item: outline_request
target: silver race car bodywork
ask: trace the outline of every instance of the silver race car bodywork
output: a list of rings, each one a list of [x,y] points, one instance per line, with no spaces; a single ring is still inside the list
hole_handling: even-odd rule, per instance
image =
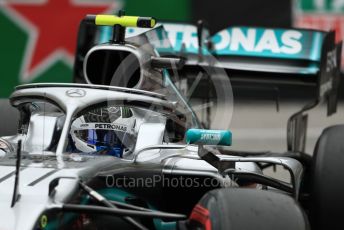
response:
[[[110,176],[116,178],[118,174],[139,173],[145,171],[164,176],[189,176],[215,178],[222,187],[238,187],[237,183],[202,158],[199,152],[198,146],[179,143],[169,143],[164,139],[167,118],[176,119],[176,105],[168,101],[162,95],[135,89],[91,85],[65,84],[36,84],[32,85],[19,86],[10,98],[13,106],[20,108],[25,104],[31,104],[38,101],[53,104],[64,112],[63,122],[59,124],[54,120],[49,119],[48,112],[44,116],[46,123],[42,123],[32,115],[28,130],[30,137],[21,133],[17,135],[0,139],[2,146],[9,146],[2,149],[3,154],[0,159],[0,189],[1,229],[34,229],[44,212],[70,202],[76,197],[79,191],[78,182],[81,180],[89,184],[98,177]],[[140,126],[134,151],[121,159],[117,157],[68,152],[66,148],[72,123],[81,111],[87,108],[104,102],[141,108],[154,111],[160,117],[137,117],[140,122]],[[234,173],[250,174],[266,178],[255,162],[263,162],[283,165],[291,171],[292,183],[289,188],[293,190],[294,196],[298,195],[302,172],[302,165],[292,158],[256,157],[247,158],[222,155],[215,149],[219,159],[219,164],[233,162],[235,166],[222,170],[230,170]],[[55,151],[47,151],[47,144],[43,144],[41,151],[25,152],[25,146],[34,145],[35,142],[42,142],[40,132],[48,133],[48,129],[59,129],[60,134]],[[16,145],[19,140],[23,141],[23,155],[19,173],[20,177],[18,189],[20,195],[14,206],[11,208],[11,200],[13,196],[13,188],[15,179]],[[44,142],[48,143],[52,142],[52,135],[46,135]],[[60,183],[56,187],[52,187],[52,182],[59,178]],[[277,183],[284,183],[270,178]],[[255,189],[262,189],[260,185]]]

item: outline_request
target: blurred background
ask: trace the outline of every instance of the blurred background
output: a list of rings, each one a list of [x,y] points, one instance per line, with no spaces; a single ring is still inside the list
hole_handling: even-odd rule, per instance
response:
[[[0,132],[0,136],[14,134],[18,115],[9,105],[8,98],[15,86],[24,83],[47,82],[72,82],[74,55],[76,45],[78,24],[85,14],[110,13],[116,12],[120,9],[125,9],[128,15],[153,16],[160,20],[169,21],[178,21],[194,23],[203,18],[208,24],[211,34],[233,25],[289,28],[293,27],[310,28],[324,30],[336,30],[338,42],[344,37],[344,0],[224,0],[93,0],[0,0]],[[230,128],[234,134],[233,149],[286,151],[286,126],[288,117],[312,99],[314,92],[301,87],[294,87],[279,93],[280,111],[276,112],[276,100],[273,91],[262,92],[253,90],[245,92],[234,90],[234,113]],[[343,83],[340,88],[340,100],[337,114],[327,118],[325,106],[320,106],[311,113],[309,119],[308,139],[306,151],[311,154],[317,139],[324,127],[344,122],[343,89]],[[212,120],[213,124],[219,121]]]

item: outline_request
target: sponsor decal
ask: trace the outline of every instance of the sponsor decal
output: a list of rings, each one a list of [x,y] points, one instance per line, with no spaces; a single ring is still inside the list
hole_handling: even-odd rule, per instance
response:
[[[316,61],[320,60],[320,53],[323,37],[323,33],[315,31],[294,30],[272,29],[241,27],[235,27],[231,28],[228,28],[211,37],[215,47],[215,53],[218,55],[233,55],[256,56],[277,58],[302,59]]]
[[[164,27],[167,32],[168,37],[172,47],[175,52],[179,52],[183,50],[188,53],[192,53],[197,54],[198,52],[198,48],[197,27],[192,25],[172,24],[166,23],[165,22]]]
[[[232,134],[230,131],[226,130],[213,130],[193,129],[189,129],[186,133],[186,142],[189,144],[195,144],[216,145],[223,145],[230,146],[232,142]]]
[[[210,141],[220,141],[221,139],[221,134],[210,134],[205,133],[201,134],[201,140]]]
[[[116,130],[125,132],[127,131],[127,127],[123,125],[113,124],[106,124],[98,123],[100,124],[95,124],[95,129],[105,129]]]
[[[128,126],[122,124],[110,123],[88,123],[86,124],[80,124],[78,128],[77,126],[76,129],[94,129],[111,130],[125,132],[126,132],[129,130]]]

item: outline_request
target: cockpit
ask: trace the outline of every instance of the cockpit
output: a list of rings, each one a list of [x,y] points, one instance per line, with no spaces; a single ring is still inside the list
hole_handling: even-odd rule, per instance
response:
[[[133,153],[147,146],[171,143],[183,142],[186,129],[193,126],[192,115],[176,111],[176,106],[164,99],[162,95],[136,90],[125,90],[133,92],[126,92],[119,90],[106,91],[102,89],[75,87],[85,95],[79,96],[69,94],[77,91],[71,85],[57,87],[31,87],[17,90],[12,97],[12,103],[21,112],[17,134],[10,137],[4,137],[0,142],[1,146],[10,145],[14,151],[17,141],[22,140],[22,153],[40,155],[77,154],[108,155],[120,158],[133,158]],[[3,152],[10,151],[3,147]]]

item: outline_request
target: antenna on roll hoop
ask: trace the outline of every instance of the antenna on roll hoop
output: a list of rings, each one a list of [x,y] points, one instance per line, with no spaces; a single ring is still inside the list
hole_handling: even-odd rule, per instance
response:
[[[22,140],[20,140],[18,141],[17,150],[17,159],[16,164],[15,179],[14,188],[11,205],[11,208],[14,207],[15,203],[19,200],[20,197],[18,185],[19,183],[19,176],[21,161],[21,154]]]

